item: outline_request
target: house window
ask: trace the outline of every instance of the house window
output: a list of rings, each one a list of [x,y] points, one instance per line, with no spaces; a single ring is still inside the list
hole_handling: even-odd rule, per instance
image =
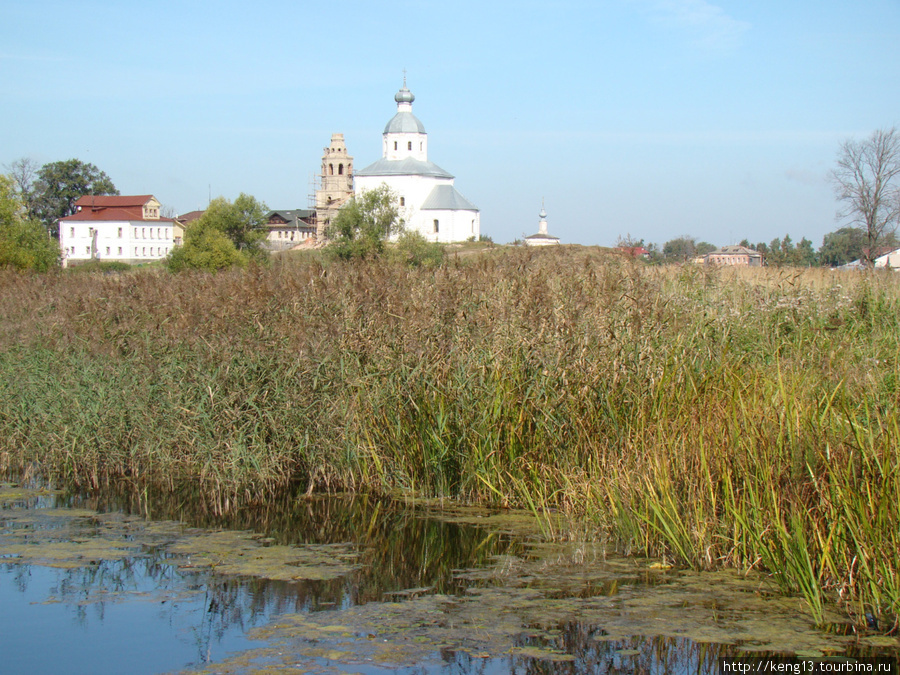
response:
[[[433,223],[433,232],[438,234],[439,230],[439,220],[434,218]]]
[[[154,237],[153,230],[151,226],[150,231],[150,238],[153,239]]]
[[[401,196],[400,199],[400,206],[405,206],[405,197]]]
[[[141,231],[142,238],[146,238],[146,228],[142,228]]]
[[[396,151],[398,148],[398,143],[396,140],[394,143],[394,150]]]
[[[90,246],[87,246],[86,249],[86,254],[90,254]]]
[[[142,247],[142,255],[145,256],[146,256],[146,247]]]
[[[75,235],[75,229],[74,227],[70,227],[70,237],[74,237]]]
[[[412,149],[412,141],[409,141],[408,144],[408,150],[411,151]]]
[[[122,247],[118,247],[118,255],[121,256],[123,251]]]
[[[118,238],[122,238],[123,234],[123,228],[119,226],[117,234]]]
[[[110,251],[111,251],[110,247],[107,246],[106,249],[106,255],[110,255]]]
[[[162,228],[157,228],[157,238],[162,238],[161,229]]]
[[[138,236],[138,230],[135,226],[134,231],[134,238],[137,238]]]
[[[93,227],[89,227],[89,236],[91,236],[91,238],[94,234],[94,229]]]
[[[343,165],[341,164],[339,164],[339,170],[338,174],[341,175],[343,175]]]
[[[423,151],[423,142],[420,142],[420,151]]]

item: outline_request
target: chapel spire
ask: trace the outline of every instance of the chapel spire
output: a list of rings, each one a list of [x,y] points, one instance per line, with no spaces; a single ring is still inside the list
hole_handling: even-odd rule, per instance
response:
[[[404,69],[403,86],[397,93],[394,98],[398,105],[398,111],[411,111],[411,105],[414,101],[415,97],[407,87],[405,70]]]
[[[403,86],[394,96],[397,106],[397,112],[385,127],[383,135],[383,158],[392,161],[410,158],[420,161],[427,161],[427,136],[424,126],[412,113],[412,103],[416,98],[407,87],[405,71],[404,72]]]

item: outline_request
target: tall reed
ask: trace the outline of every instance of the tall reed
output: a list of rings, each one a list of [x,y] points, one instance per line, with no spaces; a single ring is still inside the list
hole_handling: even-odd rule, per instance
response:
[[[828,604],[837,602],[862,626],[872,617],[882,629],[895,629],[900,607],[900,515],[900,295],[894,275],[791,270],[721,270],[698,267],[651,268],[595,249],[563,247],[549,251],[499,249],[421,270],[389,262],[346,265],[287,258],[270,268],[209,275],[142,274],[31,276],[0,273],[0,466],[25,466],[93,485],[124,474],[148,479],[197,477],[205,487],[262,499],[274,487],[297,481],[311,488],[411,493],[572,514],[629,550],[661,555],[698,568],[732,567],[766,570],[786,591],[800,594],[820,621]]]

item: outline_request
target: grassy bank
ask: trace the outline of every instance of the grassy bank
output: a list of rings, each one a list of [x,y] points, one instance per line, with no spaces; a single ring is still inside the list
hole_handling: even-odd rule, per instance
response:
[[[785,590],[803,594],[815,614],[828,602],[838,602],[862,626],[868,613],[882,629],[895,628],[900,607],[900,290],[895,276],[793,271],[647,267],[593,250],[564,248],[550,251],[496,250],[425,270],[393,264],[320,265],[285,259],[270,269],[209,275],[128,274],[39,276],[0,275],[0,462],[93,485],[120,474],[156,480],[196,476],[212,491],[264,498],[267,490],[296,480],[317,489],[398,491],[577,513],[626,550],[644,551],[705,569],[724,565],[768,570]]]

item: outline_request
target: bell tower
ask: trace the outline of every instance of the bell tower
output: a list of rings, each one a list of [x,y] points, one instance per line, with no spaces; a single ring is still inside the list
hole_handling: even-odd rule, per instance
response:
[[[348,155],[343,133],[333,133],[331,139],[330,145],[324,149],[321,173],[319,180],[319,187],[316,191],[316,206],[317,242],[325,242],[325,230],[333,220],[341,206],[353,195],[353,157]]]

